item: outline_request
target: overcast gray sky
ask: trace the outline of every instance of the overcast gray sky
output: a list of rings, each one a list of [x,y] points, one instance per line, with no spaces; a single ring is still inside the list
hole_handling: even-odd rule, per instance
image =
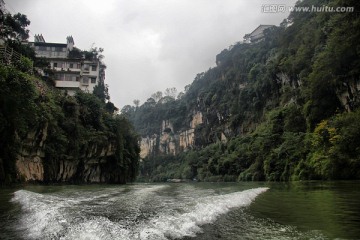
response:
[[[31,23],[30,28],[30,42],[35,34],[42,34],[47,42],[54,42],[65,43],[67,35],[73,35],[76,47],[88,51],[92,46],[104,48],[105,62],[107,66],[106,78],[112,102],[121,109],[126,104],[133,105],[132,100],[138,99],[143,103],[153,93],[171,87],[176,87],[178,92],[183,91],[184,86],[192,82],[197,73],[203,72],[215,65],[215,55],[236,42],[241,41],[245,34],[249,33],[261,24],[270,24],[279,25],[282,20],[287,17],[288,13],[262,13],[263,4],[284,4],[289,7],[295,5],[295,0],[124,0],[63,0],[59,1],[51,0],[5,0],[5,6],[12,13],[20,12],[28,16]]]

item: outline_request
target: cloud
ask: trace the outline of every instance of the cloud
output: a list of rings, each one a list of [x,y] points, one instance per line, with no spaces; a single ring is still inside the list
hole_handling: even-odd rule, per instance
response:
[[[132,104],[133,99],[140,99],[142,103],[154,92],[164,90],[169,87],[175,87],[181,92],[184,86],[192,82],[196,74],[207,70],[215,64],[215,57],[221,50],[242,39],[245,33],[249,33],[260,24],[279,24],[288,14],[266,14],[261,12],[261,6],[268,3],[294,5],[295,0],[256,0],[252,1],[240,0],[122,0],[106,0],[102,1],[88,0],[74,1],[70,0],[56,1],[34,0],[4,0],[10,11],[26,14],[31,21],[30,29],[32,34],[42,33],[48,42],[65,42],[66,36],[70,35],[74,37],[76,46],[82,49],[88,49],[92,46],[105,48],[105,62],[107,66],[106,81],[110,88],[111,100],[120,108],[127,104]]]

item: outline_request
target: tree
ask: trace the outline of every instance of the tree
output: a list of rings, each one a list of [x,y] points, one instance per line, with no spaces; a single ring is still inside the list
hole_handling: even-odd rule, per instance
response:
[[[174,86],[173,88],[167,88],[165,91],[165,96],[170,97],[174,99],[175,99],[177,94],[177,90]]]
[[[19,13],[13,15],[9,14],[1,14],[0,19],[0,38],[2,38],[6,40],[7,41],[15,41],[20,42],[29,38],[29,30],[26,28],[30,25],[30,21],[28,20],[26,15]]]
[[[69,50],[68,57],[68,58],[75,59],[81,59],[83,57],[84,53],[84,52],[79,49],[75,47],[70,51]]]
[[[85,51],[83,52],[84,54],[85,59],[90,61],[95,60],[99,60],[99,61],[103,60],[104,56],[102,53],[103,53],[104,49],[102,48],[92,47],[89,51]]]
[[[151,97],[152,98],[148,98],[146,102],[144,104],[145,107],[153,107],[157,104],[156,103],[155,99]]]
[[[163,96],[163,93],[161,91],[157,91],[157,92],[151,95],[151,99],[152,98],[156,101],[154,102],[158,102]]]
[[[133,101],[133,102],[136,108],[138,108],[140,103],[140,100],[136,99],[134,100]]]
[[[130,116],[132,114],[134,107],[133,107],[130,105],[126,105],[121,109],[121,113],[127,116]]]
[[[105,110],[111,114],[112,114],[116,113],[119,109],[113,104],[115,103],[113,103],[109,101],[108,101],[105,106]]]
[[[185,94],[182,92],[180,92],[177,97],[178,100],[182,98],[182,96],[183,98]]]
[[[103,79],[102,81],[99,81],[98,85],[95,86],[93,90],[93,94],[98,97],[98,98],[104,102],[110,99],[110,96],[108,90],[108,85],[104,83]]]

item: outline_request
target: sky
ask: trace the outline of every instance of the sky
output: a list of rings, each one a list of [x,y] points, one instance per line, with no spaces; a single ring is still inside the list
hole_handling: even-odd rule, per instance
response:
[[[29,41],[33,41],[34,34],[42,34],[47,42],[66,43],[66,37],[70,35],[74,38],[75,46],[83,50],[88,50],[92,47],[104,48],[104,61],[107,67],[105,80],[109,87],[109,91],[112,102],[121,109],[125,104],[133,105],[133,99],[139,99],[141,105],[154,93],[169,88],[176,87],[179,92],[183,91],[185,86],[191,83],[197,74],[205,71],[214,66],[216,55],[226,48],[242,40],[244,35],[251,32],[261,24],[271,24],[278,25],[288,16],[289,12],[267,13],[262,11],[263,7],[270,4],[277,4],[291,6],[295,5],[295,0],[127,0],[63,0],[59,1],[51,0],[5,0],[5,7],[13,14],[19,12],[26,15],[31,22],[29,27],[30,33]]]

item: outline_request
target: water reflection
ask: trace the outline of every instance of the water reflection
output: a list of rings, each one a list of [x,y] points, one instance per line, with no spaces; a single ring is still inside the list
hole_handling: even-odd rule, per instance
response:
[[[258,198],[256,202],[252,205],[250,209],[257,217],[270,218],[277,222],[285,225],[289,224],[303,230],[320,230],[325,234],[331,238],[341,238],[358,239],[360,236],[360,182],[297,182],[285,184],[270,184],[270,190],[266,193]]]

